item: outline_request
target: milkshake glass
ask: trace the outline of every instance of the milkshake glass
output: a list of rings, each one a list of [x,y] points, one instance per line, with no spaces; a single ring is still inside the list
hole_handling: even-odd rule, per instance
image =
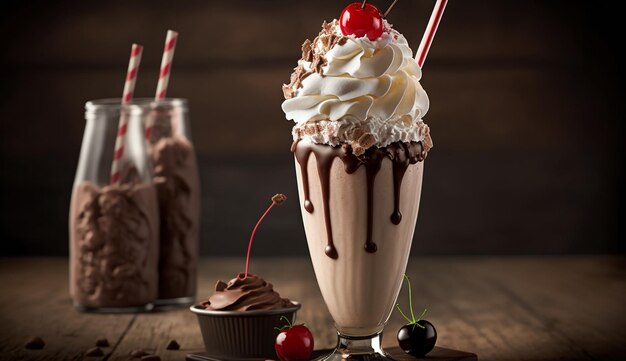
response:
[[[291,78],[291,83],[283,87],[286,99],[282,106],[287,118],[295,121],[293,132],[295,165],[303,222],[315,273],[323,298],[335,322],[339,340],[336,350],[323,360],[390,360],[381,347],[382,331],[396,302],[408,260],[418,212],[425,156],[432,145],[428,127],[421,119],[428,109],[428,99],[419,82],[421,72],[404,37],[384,21],[385,30],[380,38],[373,40],[343,34],[336,20],[325,24],[319,36],[303,44],[303,55]]]

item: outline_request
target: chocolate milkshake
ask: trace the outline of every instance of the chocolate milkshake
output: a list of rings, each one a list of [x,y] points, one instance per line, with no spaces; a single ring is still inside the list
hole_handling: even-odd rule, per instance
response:
[[[160,219],[159,295],[157,304],[181,304],[188,305],[194,302],[196,291],[196,281],[198,249],[200,200],[199,177],[194,149],[189,139],[186,101],[178,99],[167,99],[153,104],[151,120],[150,152],[154,169],[154,181],[158,196]]]
[[[428,97],[419,82],[421,73],[405,38],[382,19],[382,33],[376,36],[344,34],[338,20],[323,24],[319,37],[302,45],[302,57],[283,91],[286,99],[282,105],[288,119],[294,121],[292,150],[294,157],[303,221],[317,281],[340,336],[340,346],[355,337],[379,343],[382,330],[390,315],[400,289],[410,250],[419,206],[424,160],[432,145],[428,126],[421,120],[428,108]],[[336,354],[337,360],[350,353],[347,349]]]
[[[149,109],[146,104],[137,103],[122,105],[120,99],[105,99],[87,102],[86,107],[86,123],[69,213],[70,253],[70,294],[77,309],[89,311],[122,312],[149,310],[153,307],[158,291],[159,217],[156,189],[152,180],[152,168],[146,148],[143,120]],[[118,130],[118,122],[122,113],[127,119],[127,130],[124,138],[119,181],[111,181],[111,167]]]
[[[101,188],[90,182],[82,182],[76,186],[73,194],[70,215],[70,245],[71,249],[70,278],[70,292],[76,304],[83,308],[115,308],[142,307],[153,302],[157,295],[158,225],[158,213],[155,187],[150,184],[127,184],[106,186]]]

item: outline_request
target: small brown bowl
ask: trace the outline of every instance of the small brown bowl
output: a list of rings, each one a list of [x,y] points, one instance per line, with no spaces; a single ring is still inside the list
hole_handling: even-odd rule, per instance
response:
[[[280,319],[284,315],[291,323],[295,322],[296,313],[301,307],[300,303],[292,301],[293,306],[280,309],[270,310],[236,311],[224,311],[208,310],[199,305],[190,306],[190,310],[197,315],[205,347],[207,354],[219,359],[230,360],[239,360],[260,358],[265,359],[272,359],[276,357],[274,345],[277,334],[275,327],[281,328],[286,323]]]

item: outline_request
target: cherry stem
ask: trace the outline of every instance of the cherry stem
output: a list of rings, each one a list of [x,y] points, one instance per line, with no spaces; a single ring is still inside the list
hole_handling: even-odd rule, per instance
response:
[[[394,1],[387,10],[384,14],[383,17],[386,17],[398,1],[399,0],[394,0]]]
[[[283,321],[282,320],[284,319],[287,324],[287,325],[284,326],[279,328],[280,327],[274,327],[274,330],[278,332],[282,332],[285,328],[290,329],[293,327],[292,322],[285,316],[281,316],[279,320]]]
[[[290,328],[292,327],[292,324],[290,320],[285,316],[281,316],[280,320],[283,320],[284,319],[286,323],[287,323]]]
[[[364,0],[362,4],[361,9],[364,9],[366,4],[366,1],[368,0]]]
[[[427,308],[424,309],[424,310],[417,320],[415,318],[412,303],[412,291],[411,284],[410,280],[406,274],[404,274],[404,278],[406,279],[408,285],[409,301],[410,312],[411,318],[408,317],[401,309],[399,304],[395,304],[398,310],[401,314],[407,321],[411,325],[417,326],[421,328],[426,328],[418,323],[422,318],[425,314],[427,310]]]
[[[427,308],[425,308],[419,317],[416,322],[419,322],[426,313],[427,312]]]
[[[407,322],[412,323],[413,321],[405,315],[401,308],[399,304],[396,305],[396,306],[398,310],[401,314],[407,321]]]
[[[423,316],[424,316],[427,311],[427,308],[425,308],[421,315],[419,317],[416,321],[414,321],[413,325],[413,329],[417,326],[423,329],[426,328],[420,324],[419,325],[419,321],[421,321]]]
[[[412,302],[412,289],[410,280],[406,274],[404,274],[404,278],[407,280],[408,286],[409,300],[410,312],[412,320],[412,322],[416,322],[413,309]]]
[[[257,230],[260,224],[276,203],[277,202],[273,201],[272,202],[265,212],[260,218],[256,224],[252,232],[249,242],[247,253],[246,261],[245,276],[244,278],[247,278],[248,276],[249,265],[251,249],[254,237]]]

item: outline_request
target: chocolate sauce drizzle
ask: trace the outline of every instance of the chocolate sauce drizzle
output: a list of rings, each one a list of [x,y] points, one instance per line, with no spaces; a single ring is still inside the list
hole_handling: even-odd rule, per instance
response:
[[[362,155],[358,156],[354,155],[350,147],[346,145],[336,147],[305,142],[295,141],[291,148],[300,166],[304,197],[304,209],[311,214],[315,210],[310,198],[308,163],[311,153],[315,154],[317,162],[317,168],[320,179],[324,216],[328,242],[325,248],[325,254],[332,259],[338,259],[338,254],[333,239],[329,205],[330,193],[330,174],[332,165],[335,158],[341,159],[344,165],[344,170],[349,174],[353,174],[363,164],[366,169],[367,201],[367,234],[364,247],[367,252],[372,253],[377,252],[377,245],[372,239],[373,217],[374,204],[373,199],[374,181],[381,168],[382,160],[386,157],[392,161],[394,202],[394,209],[389,220],[396,225],[400,224],[402,217],[400,210],[400,192],[403,178],[409,165],[424,160],[427,154],[420,141],[407,143],[397,142],[382,148],[372,147]]]
[[[315,210],[311,201],[310,202],[309,189],[308,168],[304,165],[308,164],[309,157],[312,152],[307,152],[301,155],[302,156],[297,159],[301,167],[301,171],[303,188],[305,201],[304,202],[304,207],[307,212],[311,213]],[[298,142],[294,142],[291,147],[291,152],[295,154]]]

